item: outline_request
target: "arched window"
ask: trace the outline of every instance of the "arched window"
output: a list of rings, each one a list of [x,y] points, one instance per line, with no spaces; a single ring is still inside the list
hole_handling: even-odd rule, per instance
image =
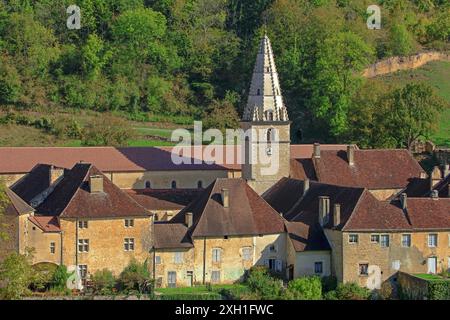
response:
[[[249,137],[245,137],[245,148],[244,152],[245,156],[244,163],[246,164],[250,164],[250,144]]]
[[[276,132],[274,128],[269,128],[267,131],[267,144],[269,144],[270,145],[274,140],[275,142],[275,138]]]
[[[203,187],[203,183],[200,179],[197,183],[197,187],[198,189],[202,189]]]
[[[151,182],[149,181],[145,181],[145,187],[146,189],[150,189],[151,187]]]
[[[257,94],[258,96],[261,95],[260,89],[257,89]]]
[[[175,180],[171,182],[171,187],[172,189],[176,189],[177,188],[177,184]]]
[[[274,119],[273,115],[273,111],[268,111],[267,114],[268,121],[273,121]]]

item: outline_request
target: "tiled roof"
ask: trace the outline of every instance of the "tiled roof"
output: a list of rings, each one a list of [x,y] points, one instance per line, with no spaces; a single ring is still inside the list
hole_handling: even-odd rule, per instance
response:
[[[309,223],[293,221],[294,222],[286,222],[286,227],[292,244],[296,252],[311,251],[318,251],[329,250],[331,249],[327,239],[326,238],[323,231],[317,223]]]
[[[155,189],[144,189],[140,190],[126,190],[127,193],[137,202],[144,207],[149,210],[180,210],[183,208],[196,198],[202,191],[202,189]]]
[[[347,151],[321,151],[321,155],[320,159],[314,159],[314,163],[315,173],[319,182],[338,185],[354,187],[360,187],[372,189],[403,188],[407,186],[411,179],[419,177],[424,171],[413,157],[407,150],[392,149],[390,150],[354,150],[354,165],[350,166],[347,159]]]
[[[28,218],[29,220],[43,231],[46,232],[59,232],[61,231],[59,222],[57,217],[47,216],[32,216]]]
[[[11,189],[7,188],[5,190],[7,198],[8,203],[6,205],[6,214],[11,214],[20,215],[28,213],[31,213],[35,210],[30,206],[15,193],[11,190]]]
[[[175,165],[170,158],[173,147],[126,147],[122,148],[106,147],[0,147],[0,173],[26,173],[31,171],[34,166],[40,163],[47,163],[63,168],[71,168],[77,163],[81,161],[95,165],[98,169],[104,172],[131,172],[177,170],[240,170],[241,166],[237,160],[241,150],[240,146],[227,146],[223,154],[234,154],[234,158],[224,164],[187,164]],[[291,158],[311,158],[313,145],[291,145]],[[190,156],[184,155],[188,160],[197,159],[204,147],[192,147]],[[343,150],[346,146],[340,145],[323,145],[321,149]],[[207,155],[207,160],[213,160]],[[223,157],[228,161],[227,157]]]
[[[174,223],[185,223],[185,213],[189,212],[193,212],[193,226],[190,231],[192,237],[214,236],[250,235],[273,234],[284,232],[284,219],[263,199],[251,189],[243,179],[216,179],[201,195],[172,219]],[[221,197],[221,190],[225,188],[229,190],[229,208],[224,208]]]
[[[63,179],[58,183],[53,191],[36,209],[37,213],[44,215],[67,217],[65,218],[88,217],[92,218],[101,217],[117,217],[140,216],[146,216],[150,214],[145,208],[140,205],[127,194],[116,186],[95,167],[90,164],[79,163],[64,175]],[[89,186],[89,177],[93,175],[102,175],[104,180],[104,192],[91,193]]]
[[[192,241],[190,239],[187,232],[188,231],[187,226],[181,223],[159,222],[155,222],[154,227],[154,247],[157,249],[167,249],[184,248],[188,248],[193,247]]]

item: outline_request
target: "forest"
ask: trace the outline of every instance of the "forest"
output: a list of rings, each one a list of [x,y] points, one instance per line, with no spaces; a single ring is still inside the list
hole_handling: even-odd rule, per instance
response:
[[[427,50],[446,51],[450,49],[450,1],[444,0],[154,0],[0,0],[0,111],[80,109],[119,114],[135,121],[144,121],[152,116],[182,117],[203,120],[206,127],[235,128],[245,103],[259,40],[265,31],[271,38],[284,97],[293,124],[292,137],[294,142],[354,142],[363,147],[408,147],[417,139],[427,138],[436,131],[440,116],[450,105],[425,82],[415,82],[396,87],[383,82],[368,81],[361,76],[362,70],[375,61],[393,56],[404,56]],[[371,3],[381,6],[381,30],[369,30],[366,25],[368,16],[367,8]],[[81,29],[70,30],[66,24],[69,14],[65,11],[73,3],[81,8]]]

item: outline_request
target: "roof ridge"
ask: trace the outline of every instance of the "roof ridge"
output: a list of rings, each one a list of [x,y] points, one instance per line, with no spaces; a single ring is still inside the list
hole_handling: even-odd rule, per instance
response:
[[[350,212],[350,216],[341,228],[342,232],[343,231],[347,228],[346,227],[352,219],[354,216],[355,211],[358,209],[362,201],[363,197],[365,197],[369,191],[367,190],[369,189],[364,188],[362,192],[358,198],[358,200],[352,211]],[[378,201],[377,199],[376,201]]]
[[[199,215],[199,218],[195,224],[191,227],[191,231],[190,234],[191,238],[197,226],[200,222],[201,218],[202,219],[207,206],[209,205],[209,200],[213,191],[214,190],[217,183],[218,178],[216,178],[212,184],[210,191],[207,194],[207,198],[205,206],[204,205]],[[189,229],[188,230],[189,232]]]
[[[93,164],[89,164],[89,167],[80,183],[77,187],[75,192],[73,194],[69,201],[67,203],[63,210],[60,212],[59,216],[61,217],[69,206],[75,197],[78,193],[80,189],[81,184],[84,182],[91,169],[93,166]],[[73,170],[75,166],[79,165],[78,164],[74,164],[76,165],[70,170]],[[103,173],[102,174],[103,176]]]

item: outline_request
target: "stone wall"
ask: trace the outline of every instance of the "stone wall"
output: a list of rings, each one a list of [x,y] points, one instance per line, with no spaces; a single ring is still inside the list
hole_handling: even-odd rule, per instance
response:
[[[410,56],[404,57],[392,57],[385,60],[380,61],[372,65],[363,71],[363,76],[367,78],[372,78],[381,75],[392,73],[398,71],[418,68],[424,65],[429,62],[439,60],[443,60],[450,61],[450,54],[448,53],[435,52],[425,52]]]
[[[408,299],[415,300],[422,300],[426,298],[428,294],[428,284],[426,280],[419,278],[407,273],[402,272],[398,272],[397,278],[400,289],[403,296]]]

